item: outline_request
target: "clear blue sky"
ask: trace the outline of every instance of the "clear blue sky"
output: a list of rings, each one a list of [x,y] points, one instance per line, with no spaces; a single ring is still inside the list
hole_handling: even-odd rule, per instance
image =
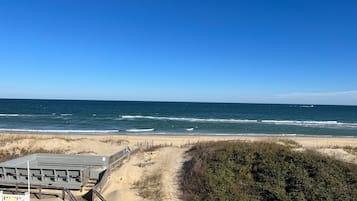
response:
[[[91,99],[189,101],[252,102],[348,104],[357,104],[357,1],[299,0],[248,1],[142,0],[110,1],[36,0],[1,0],[0,5],[0,98],[38,98]]]

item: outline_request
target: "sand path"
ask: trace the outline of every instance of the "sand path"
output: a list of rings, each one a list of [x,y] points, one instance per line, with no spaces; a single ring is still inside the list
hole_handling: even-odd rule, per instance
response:
[[[162,196],[162,200],[167,200],[174,201],[179,200],[179,190],[178,175],[184,160],[183,156],[184,154],[185,148],[171,147],[166,147],[150,152],[140,152],[134,155],[118,169],[113,172],[104,189],[103,196],[109,201],[121,200],[132,201],[150,200],[150,198],[144,198],[139,195],[140,190],[135,188],[135,184],[142,182],[148,177],[158,174],[160,175],[160,179],[158,182],[156,187],[160,189]]]

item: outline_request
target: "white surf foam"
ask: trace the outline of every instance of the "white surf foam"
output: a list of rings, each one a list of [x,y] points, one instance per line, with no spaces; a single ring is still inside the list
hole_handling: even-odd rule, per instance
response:
[[[257,120],[239,119],[222,119],[210,118],[206,119],[202,118],[194,118],[176,117],[167,117],[151,116],[133,115],[124,115],[120,117],[122,118],[120,119],[143,119],[162,120],[179,121],[198,122],[206,122],[229,123],[257,123]]]
[[[44,114],[0,114],[0,117],[41,117],[52,116],[54,115]]]
[[[353,128],[357,129],[357,123],[353,122],[352,123],[333,121],[313,121],[309,120],[305,121],[297,120],[265,120],[243,119],[228,119],[206,118],[208,119],[200,118],[196,118],[176,117],[154,116],[132,115],[124,115],[116,120],[130,119],[134,120],[135,119],[150,119],[155,120],[178,121],[195,122],[208,123],[257,123],[268,124],[281,125],[302,126],[306,127],[331,128]]]
[[[315,106],[313,105],[302,105],[298,107],[305,108],[313,108]]]
[[[310,121],[284,120],[263,120],[260,122],[268,124],[285,125],[299,126],[314,127],[330,127],[341,128],[357,128],[357,123],[347,123],[335,121]]]
[[[113,133],[120,132],[117,130],[54,130],[48,129],[50,130],[32,129],[8,129],[2,128],[1,127],[0,132],[23,132],[40,133]]]
[[[130,132],[151,132],[155,130],[156,129],[150,128],[146,128],[142,129],[128,129],[125,131]]]
[[[72,114],[60,114],[60,116],[72,116]]]
[[[35,115],[23,114],[0,114],[0,117],[22,117],[29,116],[33,116]]]

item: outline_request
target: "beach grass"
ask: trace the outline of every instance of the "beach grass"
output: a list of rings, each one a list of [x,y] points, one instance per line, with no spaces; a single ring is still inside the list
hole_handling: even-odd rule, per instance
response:
[[[21,149],[11,150],[0,150],[0,162],[1,162],[24,156],[27,155],[38,153],[45,153],[58,154],[62,154],[66,152],[66,150],[62,149],[48,150],[40,148],[38,149],[29,149],[19,148]]]
[[[139,196],[147,200],[160,201],[164,200],[164,196],[162,190],[161,191],[162,188],[161,183],[162,185],[161,179],[162,181],[162,176],[160,172],[156,172],[156,173],[146,176],[143,180],[138,181],[134,183],[134,190],[135,188],[138,192]]]
[[[324,200],[357,200],[357,165],[346,163],[320,154],[311,150],[303,152],[295,152],[292,147],[275,143],[259,142],[215,142],[213,143],[202,143],[194,146],[188,152],[191,159],[185,163],[182,175],[181,187],[183,191],[182,199],[186,201],[235,200],[282,200],[286,201],[301,200],[315,201]]]

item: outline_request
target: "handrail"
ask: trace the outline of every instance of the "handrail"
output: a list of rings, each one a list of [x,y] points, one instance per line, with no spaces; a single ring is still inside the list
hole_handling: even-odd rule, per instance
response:
[[[121,161],[125,158],[129,156],[131,151],[129,147],[126,147],[126,148],[114,154],[109,157],[109,163],[105,172],[100,181],[93,187],[92,192],[92,201],[96,200],[95,199],[95,194],[100,200],[105,201],[105,200],[101,194],[104,186],[106,183],[112,171],[121,164]]]
[[[118,152],[117,152],[109,157],[109,163],[108,165],[112,167],[110,168],[114,168],[119,165],[117,164],[120,163],[122,159],[126,157],[130,152],[130,148],[128,147],[126,147],[126,148]]]
[[[104,197],[97,191],[94,189],[92,189],[92,191],[97,197],[98,198],[102,201],[106,201]],[[94,201],[94,199],[92,200]]]
[[[109,157],[113,160],[111,162],[109,159],[110,163],[108,165],[107,169],[104,174],[100,181],[94,188],[100,193],[101,193],[103,187],[112,171],[114,169],[119,166],[121,161],[128,156],[129,156],[130,152],[130,151],[129,147],[126,147],[126,148],[116,153]],[[115,158],[115,160],[112,159]]]
[[[63,200],[65,200],[66,196],[65,195],[67,194],[69,198],[69,201],[77,201],[77,200],[73,194],[71,193],[72,192],[67,189],[63,189]]]

